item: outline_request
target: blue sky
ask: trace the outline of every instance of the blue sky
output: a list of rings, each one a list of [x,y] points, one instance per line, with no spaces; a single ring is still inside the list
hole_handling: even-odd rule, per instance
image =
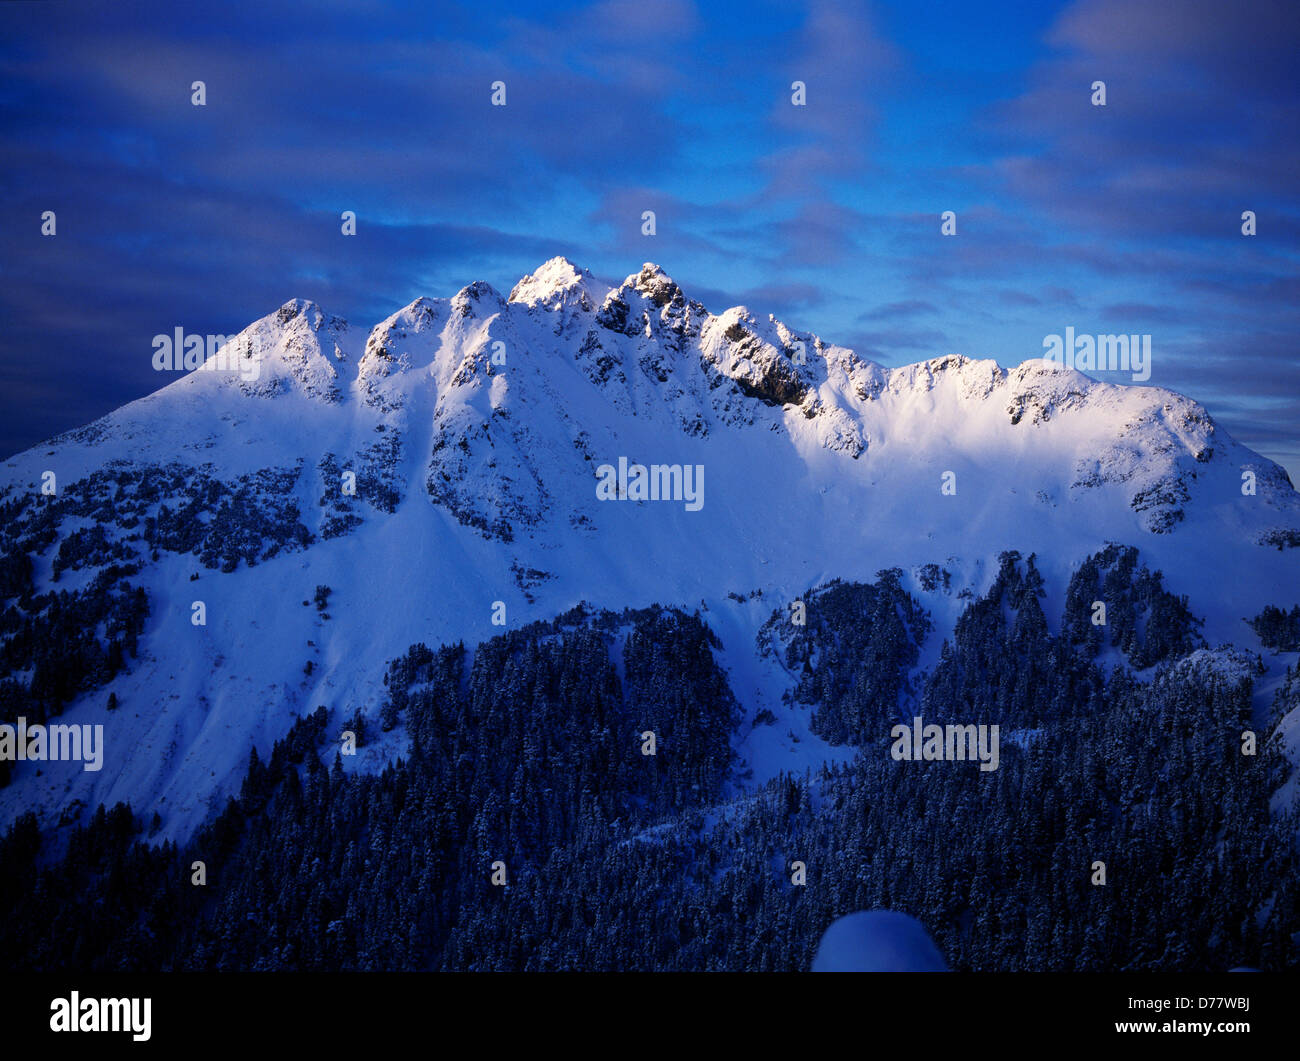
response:
[[[1051,333],[1150,333],[1153,383],[1198,397],[1233,435],[1300,474],[1300,202],[1300,7],[1290,2],[1080,0],[1072,3],[655,3],[415,5],[259,3],[221,6],[68,2],[0,5],[0,394],[0,454],[10,454],[159,387],[150,340],[175,328],[228,335],[293,297],[306,297],[366,328],[422,294],[444,296],[479,278],[503,291],[545,259],[561,253],[613,281],[654,260],[715,313],[740,302],[892,365],[955,352],[1012,365],[1038,355]],[[57,211],[58,236],[40,236],[42,211]],[[942,211],[957,212],[957,236],[940,236]],[[340,234],[341,211],[357,212],[357,236]],[[791,81],[807,83],[807,106],[791,106]],[[1107,106],[1090,104],[1092,81],[1107,82]],[[1240,234],[1245,209],[1257,212],[1258,236]],[[207,84],[207,106],[190,105],[193,80]],[[506,82],[507,106],[491,107],[491,84]],[[657,234],[641,235],[641,211],[656,211]]]

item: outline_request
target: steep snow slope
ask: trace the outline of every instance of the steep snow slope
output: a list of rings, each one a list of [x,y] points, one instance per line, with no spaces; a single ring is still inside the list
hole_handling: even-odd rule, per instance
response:
[[[362,335],[308,301],[293,301],[243,331],[230,345],[259,357],[257,374],[198,370],[86,427],[12,458],[0,470],[3,497],[40,507],[42,472],[53,470],[63,491],[97,471],[177,467],[174,491],[147,508],[183,506],[199,470],[225,484],[274,469],[280,477],[253,488],[273,523],[301,521],[304,531],[260,559],[206,567],[195,554],[134,545],[153,610],[131,668],[67,708],[61,722],[105,722],[108,754],[100,774],[63,764],[20,764],[0,799],[0,822],[32,807],[53,821],[70,801],[130,801],[139,813],[160,812],[168,835],[186,835],[242,774],[251,742],[263,751],[303,712],[321,705],[377,713],[385,663],[412,643],[491,637],[494,602],[504,602],[509,627],[554,615],[580,600],[613,608],[658,603],[700,607],[721,638],[736,693],[751,711],[767,706],[782,724],[755,730],[741,748],[757,778],[831,754],[779,700],[785,678],[753,654],[756,629],[810,586],[832,578],[871,579],[880,568],[938,563],[953,573],[950,590],[921,595],[942,639],[961,609],[960,590],[985,588],[1004,548],[1036,553],[1051,594],[1043,607],[1055,622],[1071,567],[1110,540],[1133,544],[1206,621],[1206,640],[1258,647],[1242,617],[1295,599],[1300,559],[1300,499],[1282,469],[1232,440],[1198,403],[1164,389],[1108,385],[1036,360],[1010,370],[952,355],[892,370],[740,306],[714,316],[650,263],[615,287],[555,258],[518,283],[508,298],[479,282],[446,299],[419,299]],[[630,464],[702,467],[703,506],[692,512],[685,501],[598,500],[599,468]],[[401,748],[400,730],[363,749],[354,766],[369,769]],[[56,544],[37,556],[36,581],[49,586]],[[317,584],[332,587],[325,618],[310,602]],[[93,571],[65,571],[57,587],[85,585]],[[205,603],[207,625],[191,625],[193,602]],[[117,524],[109,535],[128,542],[137,528]],[[1243,473],[1254,475],[1255,493],[1243,493]],[[229,532],[201,514],[216,539]],[[85,523],[63,519],[60,538]],[[103,711],[110,690],[123,707]]]

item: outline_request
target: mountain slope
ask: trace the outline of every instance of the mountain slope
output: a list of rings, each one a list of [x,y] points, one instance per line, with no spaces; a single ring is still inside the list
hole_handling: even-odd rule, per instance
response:
[[[926,648],[930,660],[970,592],[988,586],[1003,548],[1037,554],[1049,586],[1065,586],[1075,565],[1109,540],[1132,544],[1203,617],[1207,641],[1258,645],[1242,618],[1285,600],[1300,570],[1300,499],[1281,468],[1233,441],[1195,401],[1162,389],[1110,385],[1033,360],[1013,369],[951,355],[892,370],[740,306],[714,316],[653,264],[610,286],[563,259],[552,259],[504,295],[477,282],[448,299],[418,299],[363,335],[308,301],[291,301],[230,340],[258,371],[198,370],[90,425],[12,458],[0,468],[6,556],[31,556],[29,593],[85,590],[111,562],[140,567],[122,578],[145,589],[151,606],[134,660],[69,700],[60,721],[106,724],[106,767],[96,774],[65,764],[19,764],[0,796],[0,822],[31,808],[55,822],[71,803],[130,801],[139,813],[160,812],[167,835],[186,836],[221,800],[246,766],[250,742],[263,749],[319,704],[375,716],[387,662],[415,642],[476,641],[498,632],[499,601],[510,629],[585,601],[614,609],[651,603],[704,607],[745,709],[782,711],[782,726],[756,729],[740,748],[758,777],[839,752],[825,747],[779,701],[785,677],[752,653],[756,632],[769,615],[830,578],[871,579],[882,567],[902,567],[915,591],[924,563],[949,571],[949,588],[926,596],[938,630]],[[694,468],[702,502],[599,500],[601,468],[625,463]],[[398,733],[364,746],[354,765],[372,769],[402,749]],[[44,472],[56,473],[57,494],[41,494]],[[311,606],[319,585],[331,588],[324,606]],[[193,625],[194,602],[203,602],[206,625]]]

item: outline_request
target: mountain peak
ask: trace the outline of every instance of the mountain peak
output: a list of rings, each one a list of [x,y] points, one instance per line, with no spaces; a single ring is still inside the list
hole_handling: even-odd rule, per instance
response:
[[[500,294],[489,282],[478,280],[462,288],[452,299],[453,303],[470,301],[477,302],[485,299],[496,302],[504,302]]]
[[[325,319],[325,315],[317,303],[310,299],[302,298],[293,298],[283,304],[275,313],[277,324],[283,325],[296,318],[303,317],[311,328],[319,328]]]
[[[577,265],[564,256],[557,256],[548,260],[531,273],[523,277],[510,292],[508,302],[530,305],[550,304],[575,291],[579,296],[586,291],[590,302],[594,278],[590,271]]]
[[[645,296],[656,305],[661,307],[680,297],[685,298],[678,284],[656,263],[645,262],[639,273],[630,275],[624,281],[622,287],[634,289]]]

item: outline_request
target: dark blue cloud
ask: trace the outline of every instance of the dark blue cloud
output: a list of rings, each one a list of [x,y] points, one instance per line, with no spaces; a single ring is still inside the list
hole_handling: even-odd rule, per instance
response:
[[[952,351],[1017,363],[1060,328],[1151,332],[1157,354],[1152,382],[1184,388],[1221,415],[1227,428],[1296,472],[1297,375],[1300,107],[1294,74],[1300,19],[1294,3],[1100,0],[996,7],[968,0],[923,17],[909,0],[873,4],[616,0],[495,5],[341,4],[182,5],[72,2],[0,5],[0,320],[0,382],[5,392],[0,452],[13,452],[156,387],[147,359],[152,335],[175,326],[226,333],[298,295],[367,326],[420,294],[449,294],[477,278],[502,288],[557,252],[617,281],[652,259],[713,309],[743,303],[893,364]],[[58,237],[39,236],[40,213],[58,211]],[[1259,235],[1240,236],[1241,210],[1257,211]],[[357,237],[339,234],[340,211],[357,211]],[[957,212],[959,235],[940,236],[941,211]],[[1090,106],[1092,80],[1107,81],[1107,107]],[[190,106],[191,81],[207,83],[207,107]],[[506,82],[507,107],[491,106],[491,82]],[[656,211],[657,234],[641,235],[642,211]],[[807,106],[791,105],[794,80],[806,83]]]

